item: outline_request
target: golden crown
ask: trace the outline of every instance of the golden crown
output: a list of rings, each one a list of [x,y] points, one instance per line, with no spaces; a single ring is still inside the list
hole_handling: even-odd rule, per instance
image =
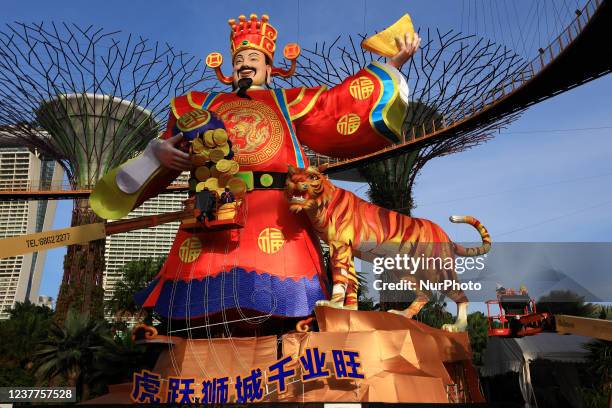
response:
[[[237,22],[234,18],[227,20],[231,28],[230,41],[232,58],[239,52],[246,49],[253,49],[261,51],[268,57],[270,64],[273,64],[274,53],[276,48],[277,31],[269,22],[269,17],[264,14],[259,21],[256,14],[251,14],[248,20],[244,15],[240,15]],[[271,75],[278,76],[289,77],[295,72],[296,66],[296,60],[301,51],[299,45],[295,43],[290,43],[285,46],[283,53],[285,58],[292,62],[288,70],[273,67]],[[228,77],[222,74],[221,67],[223,60],[221,53],[213,52],[208,55],[206,59],[206,64],[210,67],[214,69],[217,76],[220,81],[226,84],[232,84],[232,77]]]

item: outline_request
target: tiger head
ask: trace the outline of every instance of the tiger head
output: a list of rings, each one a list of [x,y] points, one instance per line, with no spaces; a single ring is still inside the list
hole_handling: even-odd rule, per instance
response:
[[[326,164],[318,167],[310,166],[307,168],[295,168],[289,164],[288,169],[288,174],[286,184],[286,195],[289,202],[291,211],[297,213],[303,210],[308,211],[315,210],[324,205],[331,199],[332,194],[335,189],[333,185],[322,172],[327,168]]]

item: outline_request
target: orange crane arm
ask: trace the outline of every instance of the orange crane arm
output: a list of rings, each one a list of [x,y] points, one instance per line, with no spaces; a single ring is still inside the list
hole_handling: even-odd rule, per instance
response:
[[[608,341],[612,341],[612,321],[608,320],[582,317],[565,315],[555,315],[556,331],[561,334],[573,334],[591,337]]]

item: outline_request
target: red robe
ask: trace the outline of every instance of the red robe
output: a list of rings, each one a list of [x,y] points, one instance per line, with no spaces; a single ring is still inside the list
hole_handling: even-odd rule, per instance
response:
[[[244,228],[227,231],[193,232],[180,228],[165,264],[153,283],[136,297],[145,306],[154,307],[158,313],[171,318],[193,318],[229,309],[248,310],[276,316],[306,316],[310,314],[317,300],[327,299],[326,280],[319,243],[305,215],[291,213],[282,189],[267,188],[248,191],[246,199],[246,220]],[[341,84],[329,90],[325,87],[282,89],[252,89],[248,91],[249,99],[239,97],[234,93],[212,93],[192,92],[174,99],[165,137],[169,137],[178,117],[193,109],[208,109],[217,113],[224,122],[232,142],[239,150],[235,157],[243,171],[286,173],[288,164],[298,167],[308,166],[308,160],[302,148],[303,143],[319,153],[335,157],[354,157],[372,152],[399,140],[401,123],[406,104],[400,96],[400,81],[389,66],[374,63],[348,78]]]

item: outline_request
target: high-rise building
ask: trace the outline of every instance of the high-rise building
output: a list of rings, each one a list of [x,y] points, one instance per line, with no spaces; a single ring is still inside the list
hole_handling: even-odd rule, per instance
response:
[[[3,138],[0,133],[0,189],[46,189],[53,183],[61,184],[63,177],[63,170],[59,164],[54,161],[44,159],[25,148],[16,146],[15,143],[7,143],[8,138]],[[8,318],[8,312],[13,306],[15,302],[28,300],[34,303],[38,302],[39,296],[38,292],[41,280],[46,251],[35,252],[35,253],[0,259],[0,319]],[[51,228],[56,208],[56,201],[0,201],[0,239],[3,238],[40,232]]]
[[[53,308],[53,298],[49,296],[39,295],[37,300],[36,305],[41,306],[45,306],[51,308]]]
[[[115,284],[122,278],[122,268],[129,261],[147,258],[157,258],[167,256],[179,226],[179,222],[173,222],[150,228],[112,235],[106,238],[105,256],[106,266],[103,278],[105,301],[113,297]],[[182,202],[187,199],[187,193],[175,193],[173,194],[161,194],[154,198],[148,200],[126,216],[126,219],[177,211],[183,210]],[[189,177],[189,172],[184,172],[174,183],[187,184]]]

